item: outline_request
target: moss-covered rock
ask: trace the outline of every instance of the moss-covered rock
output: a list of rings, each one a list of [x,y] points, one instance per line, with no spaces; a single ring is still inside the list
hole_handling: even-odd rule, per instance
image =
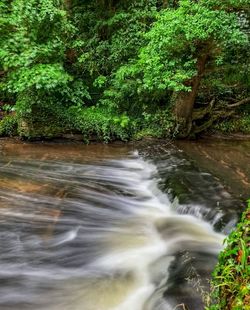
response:
[[[6,115],[0,122],[0,136],[13,136],[17,135],[17,118],[15,114],[9,114],[11,115]]]
[[[38,122],[33,122],[29,120],[24,119],[20,119],[18,123],[18,133],[20,137],[30,139],[50,138],[59,137],[63,134],[65,133],[63,128],[52,121],[45,121],[44,123]]]

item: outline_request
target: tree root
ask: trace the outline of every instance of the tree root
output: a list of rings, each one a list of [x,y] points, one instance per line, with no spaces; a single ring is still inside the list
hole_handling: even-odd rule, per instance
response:
[[[232,110],[231,111],[219,110],[213,110],[211,107],[210,109],[206,108],[206,113],[204,110],[203,117],[201,117],[202,113],[199,114],[200,117],[198,118],[192,119],[193,122],[193,126],[191,131],[191,135],[195,135],[205,131],[211,127],[215,121],[220,120],[218,119],[226,118],[233,115],[236,112]],[[205,117],[205,116],[209,116],[209,119],[205,121],[202,125],[198,126],[195,124],[195,120],[201,119]],[[197,118],[197,113],[196,116]]]

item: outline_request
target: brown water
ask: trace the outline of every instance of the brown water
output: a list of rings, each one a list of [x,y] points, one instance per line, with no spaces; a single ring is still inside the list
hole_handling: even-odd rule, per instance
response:
[[[234,193],[238,196],[240,196],[244,199],[250,198],[250,141],[214,140],[201,140],[197,141],[179,141],[175,144],[188,155],[201,169],[206,170],[219,178],[223,184],[230,192]]]
[[[0,310],[24,309],[41,310],[172,310],[184,302],[190,309],[200,310],[204,308],[204,293],[225,233],[229,231],[237,220],[241,202],[236,192],[228,191],[218,179],[207,169],[200,164],[197,150],[197,160],[190,160],[190,156],[169,143],[158,141],[152,141],[134,144],[92,145],[49,143],[23,143],[11,140],[0,140],[0,165],[1,169],[0,188]]]

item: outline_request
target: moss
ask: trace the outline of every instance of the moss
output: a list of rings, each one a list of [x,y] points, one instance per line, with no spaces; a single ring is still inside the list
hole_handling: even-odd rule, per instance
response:
[[[250,310],[250,200],[249,200],[247,209],[243,214],[242,218],[236,229],[232,232],[226,240],[226,248],[219,254],[219,261],[213,273],[211,303],[207,310]]]
[[[47,138],[60,137],[64,132],[63,128],[62,127],[57,125],[56,123],[52,122],[37,123],[28,121],[28,120],[23,119],[18,121],[18,133],[20,137],[30,139],[43,138]]]
[[[17,131],[19,136],[23,138],[30,139],[48,138],[59,137],[66,133],[70,131],[72,126],[70,127],[69,117],[67,113],[67,109],[64,107],[41,107],[34,105],[30,111],[26,113],[17,113],[18,127]]]

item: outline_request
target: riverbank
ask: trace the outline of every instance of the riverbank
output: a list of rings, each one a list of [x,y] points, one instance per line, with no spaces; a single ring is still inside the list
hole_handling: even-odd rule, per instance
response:
[[[21,139],[33,141],[61,139],[70,140],[78,140],[87,143],[99,141],[98,142],[109,143],[118,140],[126,142],[129,141],[136,141],[150,138],[157,139],[166,139],[175,140],[178,132],[174,128],[174,121],[169,114],[151,115],[146,121],[141,118],[131,118],[125,115],[118,117],[105,115],[107,114],[100,110],[97,118],[96,112],[92,116],[93,110],[89,115],[86,110],[80,119],[78,113],[59,121],[55,119],[48,119],[26,120],[20,119],[14,111],[10,114],[5,114],[0,123],[0,137],[20,137]],[[198,140],[202,139],[211,140],[225,139],[230,140],[250,140],[250,118],[245,116],[245,118],[239,119],[231,127],[229,121],[222,121],[219,126],[212,126],[208,131],[204,131],[199,134],[188,136],[185,140]],[[244,122],[244,126],[240,123]]]
[[[199,140],[236,140],[242,141],[242,140],[246,141],[250,141],[250,133],[237,132],[235,133],[229,133],[215,132],[217,133],[203,134]]]

